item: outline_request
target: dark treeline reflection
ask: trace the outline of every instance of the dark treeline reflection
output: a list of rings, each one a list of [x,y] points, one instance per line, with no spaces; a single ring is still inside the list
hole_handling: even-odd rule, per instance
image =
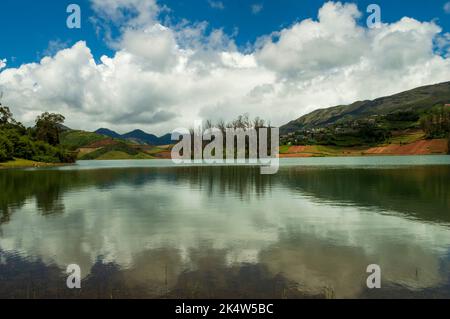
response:
[[[385,169],[341,169],[291,168],[284,171],[284,175],[280,176],[281,182],[291,189],[306,194],[320,201],[324,201],[332,205],[352,205],[360,207],[375,208],[382,211],[395,212],[409,215],[423,220],[437,222],[450,222],[450,166],[429,166],[424,167],[389,168]]]
[[[259,168],[200,167],[180,167],[178,168],[141,168],[119,169],[89,170],[82,171],[74,170],[67,171],[61,170],[8,170],[0,171],[0,224],[8,222],[14,209],[22,207],[29,200],[35,198],[38,212],[44,215],[50,215],[64,212],[64,206],[62,199],[65,192],[76,190],[82,190],[89,187],[95,187],[101,190],[105,190],[122,185],[128,185],[134,188],[144,187],[156,181],[163,181],[170,184],[187,183],[190,187],[199,188],[203,191],[207,191],[210,195],[221,193],[231,193],[243,199],[251,194],[258,196],[262,194],[270,188],[271,179],[261,175]]]
[[[9,221],[14,210],[23,206],[29,200],[35,199],[38,212],[44,215],[65,213],[63,197],[66,192],[94,187],[101,190],[106,190],[122,185],[127,185],[138,189],[159,181],[170,184],[181,185],[206,192],[211,196],[232,196],[242,200],[264,196],[273,191],[275,185],[286,192],[307,195],[320,202],[325,201],[333,205],[351,205],[359,207],[373,207],[383,211],[396,212],[413,216],[420,219],[438,222],[450,222],[450,166],[438,166],[434,167],[422,167],[378,169],[337,169],[294,167],[282,168],[278,174],[273,176],[261,175],[259,168],[245,167],[204,167],[140,168],[92,170],[70,170],[0,171],[0,224]]]

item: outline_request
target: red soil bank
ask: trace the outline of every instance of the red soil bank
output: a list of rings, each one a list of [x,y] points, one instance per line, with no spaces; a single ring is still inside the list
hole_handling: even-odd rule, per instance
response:
[[[371,148],[363,153],[369,155],[421,155],[442,154],[446,154],[448,151],[448,143],[446,139],[437,139],[435,140],[423,140],[408,144],[405,145],[393,144],[385,146]]]

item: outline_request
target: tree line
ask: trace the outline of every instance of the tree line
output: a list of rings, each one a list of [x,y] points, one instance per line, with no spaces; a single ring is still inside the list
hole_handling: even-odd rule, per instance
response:
[[[65,119],[63,115],[45,112],[36,118],[34,127],[27,128],[21,123],[15,120],[8,106],[3,106],[0,102],[0,162],[5,162],[16,158],[49,163],[73,163],[76,159],[76,154],[67,150],[60,145],[60,136]]]
[[[427,138],[431,139],[448,138],[448,151],[450,155],[450,106],[441,106],[433,109],[427,113],[420,119],[420,123],[422,128],[426,134]]]
[[[215,123],[211,120],[204,121],[201,127],[194,128],[193,127],[188,130],[191,138],[191,154],[194,155],[195,151],[195,136],[200,136],[203,138],[204,134],[209,131],[210,133],[215,130],[219,130],[223,138],[223,143],[224,157],[226,157],[227,145],[226,139],[228,130],[242,130],[243,132],[247,132],[253,129],[257,133],[255,137],[256,141],[256,150],[257,154],[260,154],[260,138],[259,133],[261,129],[269,129],[267,132],[267,154],[271,154],[271,143],[272,133],[270,129],[272,127],[270,123],[259,117],[252,118],[251,120],[248,114],[244,114],[236,117],[237,118],[226,123],[224,120],[220,120]],[[249,157],[250,151],[250,136],[245,136],[245,151],[246,157]],[[218,137],[212,134],[210,142],[202,140],[202,150],[211,142],[216,140]],[[238,155],[237,145],[238,147],[238,140],[237,136],[234,136],[234,157]],[[214,150],[211,155],[215,155],[215,150]]]
[[[421,126],[424,131],[427,135],[428,138],[445,138],[449,136],[450,132],[450,107],[447,106],[443,107],[438,107],[433,109],[427,113],[423,115],[420,120]]]

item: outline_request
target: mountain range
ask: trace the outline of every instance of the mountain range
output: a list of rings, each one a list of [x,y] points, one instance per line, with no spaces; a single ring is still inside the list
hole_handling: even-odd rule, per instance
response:
[[[159,146],[171,144],[172,142],[171,138],[171,134],[167,134],[160,137],[155,136],[157,135],[150,134],[138,129],[122,135],[116,132],[106,128],[101,128],[94,132],[97,134],[117,139],[121,139],[125,140],[134,144],[147,145]]]

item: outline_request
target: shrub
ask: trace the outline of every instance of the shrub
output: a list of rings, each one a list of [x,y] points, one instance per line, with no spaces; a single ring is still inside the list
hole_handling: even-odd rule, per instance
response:
[[[0,132],[0,162],[8,161],[9,160],[13,159],[13,144],[9,141],[7,137],[3,135],[1,131]]]
[[[36,154],[36,150],[33,141],[32,142],[28,136],[21,136],[14,147],[14,156],[18,158],[27,159],[29,160],[33,158]]]
[[[60,162],[65,163],[75,163],[77,158],[78,154],[79,153],[75,152],[68,151],[62,148],[59,148],[57,154],[58,157]]]

